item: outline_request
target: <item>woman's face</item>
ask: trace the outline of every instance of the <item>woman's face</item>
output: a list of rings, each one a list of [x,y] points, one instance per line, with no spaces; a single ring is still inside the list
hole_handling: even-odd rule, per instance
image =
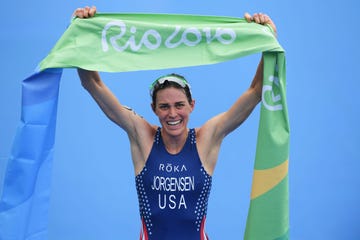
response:
[[[182,134],[186,131],[187,133],[187,125],[189,120],[189,116],[192,111],[194,107],[194,100],[190,103],[189,103],[184,90],[171,87],[157,91],[156,100],[155,106],[152,106],[155,113],[158,117],[164,131],[168,134],[172,136],[178,136]]]

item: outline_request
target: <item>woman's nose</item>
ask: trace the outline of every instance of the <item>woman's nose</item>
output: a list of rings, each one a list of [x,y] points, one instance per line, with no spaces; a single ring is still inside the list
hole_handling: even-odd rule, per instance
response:
[[[173,106],[172,105],[169,109],[169,116],[171,117],[175,117],[177,115],[176,108]]]

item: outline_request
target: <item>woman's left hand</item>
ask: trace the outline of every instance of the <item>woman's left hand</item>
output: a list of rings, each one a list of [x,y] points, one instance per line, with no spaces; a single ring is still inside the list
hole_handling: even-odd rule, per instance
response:
[[[275,33],[277,33],[277,31],[276,27],[274,23],[268,15],[261,13],[256,13],[251,16],[249,13],[245,13],[244,16],[247,22],[255,22],[259,24],[266,25],[264,24],[269,24],[272,28]]]

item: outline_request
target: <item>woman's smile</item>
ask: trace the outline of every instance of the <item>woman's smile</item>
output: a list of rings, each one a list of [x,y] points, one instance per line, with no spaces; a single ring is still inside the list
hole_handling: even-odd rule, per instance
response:
[[[166,123],[171,126],[175,126],[180,124],[181,122],[182,124],[182,120],[178,120],[176,121],[167,121]]]

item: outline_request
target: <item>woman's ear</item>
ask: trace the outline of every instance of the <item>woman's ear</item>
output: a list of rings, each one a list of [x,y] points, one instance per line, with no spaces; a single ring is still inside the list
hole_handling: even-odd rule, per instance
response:
[[[156,112],[155,105],[152,103],[151,102],[151,107],[154,113],[156,114]]]
[[[193,111],[195,107],[195,100],[193,99],[190,104],[192,110],[190,111]]]

